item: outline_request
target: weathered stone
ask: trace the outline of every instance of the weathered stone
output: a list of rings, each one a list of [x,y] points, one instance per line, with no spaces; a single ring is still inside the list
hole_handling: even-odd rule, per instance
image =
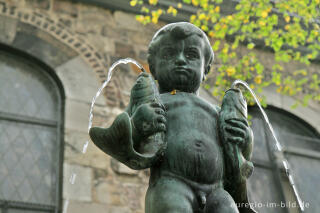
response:
[[[25,52],[26,52],[42,61],[53,68],[58,66],[64,63],[78,55],[76,52],[65,44],[59,41],[51,35],[34,26],[25,23],[19,22],[17,26],[17,32],[13,42],[12,41],[12,46],[13,46]]]
[[[115,25],[112,20],[113,20],[113,17],[110,12],[97,7],[86,5],[79,5],[78,13],[78,17],[75,24],[75,30],[80,33],[84,34],[86,33],[90,33],[99,34],[101,31],[102,23],[109,25],[107,26],[111,26]]]
[[[117,28],[111,27],[112,26],[105,24],[107,25],[103,25],[103,27],[101,29],[101,35],[105,37],[114,39],[118,41],[129,43],[131,39],[129,38],[128,33],[127,31],[121,30]]]
[[[112,196],[112,194],[110,194],[110,188],[109,184],[105,182],[101,182],[101,183],[95,185],[95,189],[96,197],[98,198],[96,198],[99,203],[111,204]],[[121,204],[119,200],[118,204]]]
[[[124,184],[123,191],[124,189],[124,203],[126,203],[126,206],[130,207],[130,209],[141,209],[141,203],[139,199],[136,198],[139,197],[143,197],[144,194],[143,194],[140,186],[136,184]]]
[[[144,30],[144,28],[143,24],[142,24],[137,21],[136,22],[135,16],[134,14],[130,14],[120,11],[116,11],[114,12],[114,16],[115,22],[117,27],[123,30],[130,30],[139,32]]]
[[[306,121],[318,131],[320,131],[320,120],[316,119],[314,119],[315,117],[315,115],[319,115],[320,111],[318,108],[318,110],[307,107],[300,106],[295,109],[292,109],[291,106],[297,101],[291,97],[286,96],[282,96],[282,106],[286,111],[290,112],[295,115],[299,117],[304,119]]]
[[[199,92],[199,96],[206,100],[210,103],[215,105],[220,104],[220,102],[209,94],[205,89],[201,88],[200,88]]]
[[[132,45],[125,44],[120,42],[115,42],[115,50],[116,50],[115,52],[117,56],[125,58],[126,57],[128,57],[135,58],[136,56],[135,52]]]
[[[67,14],[71,16],[76,17],[78,14],[78,6],[77,4],[73,4],[69,1],[61,0],[57,0],[59,1],[53,1],[53,6],[52,8],[55,13],[63,14]]]
[[[113,78],[105,89],[104,88],[103,94],[106,98],[106,102],[108,106],[115,108],[124,108],[126,104],[124,103],[128,103],[127,100],[127,98],[124,94],[123,96],[123,92],[125,88],[121,88],[121,79],[120,82],[118,78]]]
[[[147,57],[148,55],[147,51],[145,51],[141,50],[140,52],[139,50],[139,58],[144,61],[147,61]]]
[[[96,47],[96,48],[98,52],[102,52],[106,54],[106,53],[114,55],[115,51],[115,45],[112,39],[105,39],[105,37],[98,35],[92,34],[90,34],[86,36],[86,38],[92,45],[92,46]]]
[[[105,156],[103,152],[96,147],[90,140],[88,136],[87,132],[81,132],[67,129],[65,133],[65,147],[64,156],[65,162],[71,163],[103,169],[107,169],[110,165],[110,161],[109,157]],[[84,147],[87,141],[89,141],[89,143],[86,149],[86,151],[84,154],[83,151]]]
[[[105,170],[109,168],[110,164],[110,158],[105,157],[102,152],[97,153],[99,154],[95,154],[93,153],[98,152],[98,148],[96,147],[91,143],[91,147],[86,156],[86,158],[89,158],[89,160],[88,162],[90,166],[98,168],[105,169]],[[90,151],[93,150],[95,151]]]
[[[66,97],[75,100],[90,103],[93,98],[97,92],[101,84],[98,79],[92,71],[92,68],[89,67],[87,63],[83,60],[81,56],[78,56],[68,61],[55,69],[59,77],[65,84],[64,90],[65,88]],[[98,104],[104,105],[105,101],[102,95],[96,101],[97,105]]]
[[[128,167],[125,165],[119,162],[114,159],[111,159],[111,166],[114,171],[119,174],[126,175],[137,175],[138,173],[138,171],[137,170],[133,170]]]
[[[81,132],[73,130],[67,129],[65,130],[64,139],[65,145],[65,149],[70,149],[70,152],[77,153],[77,154],[82,152],[83,144],[85,144],[86,141],[89,140],[88,134],[85,132]],[[66,158],[70,157],[67,155],[66,156],[67,152],[65,152],[65,158]]]
[[[70,19],[61,17],[59,19],[59,23],[60,23],[67,27],[71,27],[72,25],[72,21]]]
[[[110,178],[109,171],[108,167],[107,169],[93,168],[93,176],[94,180],[99,180],[97,181],[103,180],[107,178]],[[110,162],[109,159],[108,162]]]
[[[16,33],[17,23],[18,23],[17,19],[13,19],[8,17],[1,16],[0,21],[0,33],[1,31],[0,38],[0,42],[6,43],[7,44],[11,44],[15,37]]]
[[[91,201],[91,192],[92,176],[92,172],[91,168],[84,167],[74,164],[70,164],[64,163],[64,172],[63,183],[64,187],[63,192],[63,198],[68,199],[80,201]],[[74,176],[75,174],[74,183],[74,184],[71,183]]]
[[[66,103],[65,114],[65,128],[74,130],[82,132],[87,132],[88,126],[89,117],[90,103],[83,102],[70,99],[67,99]]]
[[[91,126],[97,126],[101,125],[102,126],[107,127],[111,125],[115,117],[121,113],[123,109],[121,109],[117,107],[112,107],[108,106],[108,107],[96,104],[93,110],[93,125]]]
[[[26,4],[27,4],[32,7],[37,8],[44,9],[48,10],[49,9],[51,5],[51,1],[49,0],[25,0]]]
[[[276,92],[276,87],[273,85],[272,85],[262,91],[262,95],[266,95],[264,96],[268,97],[268,104],[269,104],[276,107],[282,108],[282,98],[280,93]]]
[[[115,71],[114,73],[112,81],[115,81],[119,89],[121,89],[121,94],[124,96],[129,97],[131,89],[138,76],[140,72],[141,71],[137,72],[138,71],[136,66],[131,64],[130,65],[120,66],[119,67],[119,68],[116,73]],[[119,57],[115,57],[117,58],[112,58],[112,62],[113,62],[119,59]]]
[[[110,206],[103,204],[94,203],[80,202],[75,201],[71,200],[69,203],[68,207],[67,212],[74,213],[108,213],[111,211],[109,210]]]
[[[18,6],[22,7],[25,6],[26,2],[25,4],[25,0],[6,0],[4,1],[8,4],[6,5],[13,6]]]
[[[122,206],[126,204],[123,201],[123,185],[120,181],[115,182],[113,179],[117,178],[116,177],[115,175],[112,179],[107,180],[105,179],[101,181],[97,181],[94,185],[94,190],[96,197],[97,202],[103,203],[107,204],[111,206]]]
[[[128,36],[132,42],[133,43],[135,44],[146,45],[146,47],[151,40],[153,36],[153,34],[146,33],[142,31],[143,32],[129,32],[131,31],[127,32]]]
[[[119,207],[115,206],[110,208],[109,207],[108,213],[131,213],[130,209],[126,207]]]

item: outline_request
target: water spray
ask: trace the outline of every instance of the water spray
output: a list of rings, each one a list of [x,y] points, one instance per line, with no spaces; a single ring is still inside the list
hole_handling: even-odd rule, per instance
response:
[[[131,63],[136,65],[142,72],[146,72],[142,65],[141,65],[135,60],[131,58],[124,58],[126,59],[121,59],[112,64],[113,65],[109,68],[108,73],[107,79],[102,85],[99,89],[95,96],[94,96],[92,100],[90,110],[89,117],[88,134],[91,127],[92,127],[93,111],[94,105],[96,100],[100,95],[105,87],[107,86],[111,79],[113,72],[113,71],[118,65],[122,64],[126,64]]]
[[[283,151],[282,147],[278,140],[276,136],[273,128],[267,116],[260,103],[258,99],[253,91],[247,83],[241,80],[236,80],[232,83],[231,88],[234,89],[239,88],[240,85],[245,87],[250,93],[253,97],[260,110],[263,115],[263,117],[269,128],[274,139],[276,148],[279,153],[282,153]],[[300,208],[303,213],[304,210],[304,206],[302,201],[295,184],[293,177],[289,168],[290,168],[288,161],[287,161],[283,155],[281,161],[290,184],[294,192],[294,194],[298,202]],[[279,159],[279,156],[275,155],[275,157]]]
[[[113,65],[109,68],[107,77],[106,81],[104,81],[102,85],[99,89],[95,96],[94,96],[92,100],[90,109],[89,118],[88,133],[92,126],[93,114],[93,110],[95,103],[97,99],[101,94],[103,90],[108,84],[110,81],[112,77],[113,71],[118,65],[131,63],[136,65],[141,71],[142,72],[146,73],[146,72],[142,65],[139,64],[136,60],[129,58],[124,58],[126,59],[121,59],[112,64]],[[76,172],[72,171],[68,182],[75,187],[77,176]],[[67,213],[69,204],[70,203],[69,198],[66,198],[66,199],[63,206],[63,213]],[[84,144],[81,151],[83,156],[86,152],[89,144],[89,140],[87,140]]]

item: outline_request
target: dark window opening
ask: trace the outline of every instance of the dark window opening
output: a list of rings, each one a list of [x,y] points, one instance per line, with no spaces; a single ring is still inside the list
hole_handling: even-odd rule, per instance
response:
[[[320,184],[318,183],[320,172],[320,137],[316,130],[301,119],[288,112],[272,107],[267,107],[266,112],[275,131],[278,140],[282,145],[284,154],[291,167],[291,172],[293,176],[300,196],[305,203],[309,203],[309,207],[305,209],[306,213],[320,212],[320,197],[318,193],[320,190]],[[276,168],[274,159],[272,153],[275,148],[275,143],[265,122],[262,118],[261,113],[257,107],[250,107],[249,112],[252,116],[252,127],[254,134],[254,140],[253,161],[255,165],[255,170],[253,175],[249,180],[249,196],[251,200],[255,205],[261,203],[263,206],[257,209],[259,213],[280,212],[289,212],[287,213],[299,212],[297,208],[288,208],[273,205],[277,204],[293,202],[297,203],[290,185],[284,171],[279,172]]]
[[[61,207],[62,163],[62,142],[61,138],[63,99],[63,95],[57,83],[54,79],[48,72],[48,68],[40,65],[30,58],[12,50],[8,52],[6,48],[1,48],[0,55],[0,157],[0,213],[14,213],[25,212],[29,213],[54,212],[58,212]]]

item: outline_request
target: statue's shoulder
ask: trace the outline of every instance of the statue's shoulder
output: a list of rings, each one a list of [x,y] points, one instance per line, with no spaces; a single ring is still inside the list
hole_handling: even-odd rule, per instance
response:
[[[197,97],[200,103],[201,101],[202,105],[206,106],[206,108],[207,108],[211,111],[217,114],[219,114],[219,113],[221,109],[218,105],[208,102],[207,100],[201,97],[197,96]]]

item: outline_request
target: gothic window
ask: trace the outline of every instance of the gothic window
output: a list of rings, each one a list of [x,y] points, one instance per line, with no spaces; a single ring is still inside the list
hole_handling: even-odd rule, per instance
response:
[[[0,54],[0,213],[30,213],[59,212],[61,196],[61,175],[62,156],[61,147],[62,103],[62,97],[58,85],[54,79],[49,73],[44,65],[40,65],[31,58],[12,51],[5,51],[1,47]]]
[[[311,204],[305,210],[306,213],[320,212],[320,197],[318,193],[320,190],[319,178],[320,172],[320,136],[313,128],[302,120],[287,112],[270,107],[268,107],[266,111],[274,129],[277,137],[283,148],[285,157],[290,164],[292,173],[300,195],[303,202]],[[272,153],[275,149],[275,142],[271,136],[270,132],[265,123],[258,108],[254,107],[249,110],[250,114],[253,116],[252,121],[252,127],[255,139],[255,145],[253,153],[253,161],[255,165],[255,170],[253,175],[249,180],[249,196],[256,206],[259,204],[261,206],[256,208],[259,213],[280,212],[289,213],[298,212],[296,208],[284,208],[284,202],[289,206],[289,201],[291,202],[290,206],[293,207],[297,203],[290,185],[283,170],[279,172],[276,168],[274,159]]]

